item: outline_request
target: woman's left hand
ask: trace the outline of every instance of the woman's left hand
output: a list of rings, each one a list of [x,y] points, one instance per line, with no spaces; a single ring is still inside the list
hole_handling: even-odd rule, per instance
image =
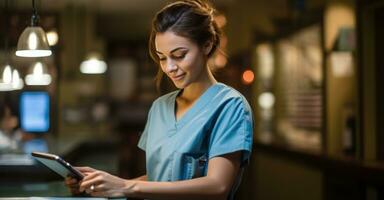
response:
[[[84,191],[89,194],[93,196],[114,197],[121,197],[126,196],[129,192],[130,188],[131,190],[133,186],[129,181],[112,175],[106,172],[97,170],[96,171],[85,174],[85,178],[81,181],[80,186],[80,191]]]

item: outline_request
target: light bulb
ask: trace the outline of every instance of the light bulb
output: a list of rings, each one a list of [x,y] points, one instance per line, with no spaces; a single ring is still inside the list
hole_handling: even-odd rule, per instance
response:
[[[3,82],[6,84],[10,84],[12,80],[12,74],[11,67],[8,65],[7,65],[4,70],[3,73]]]

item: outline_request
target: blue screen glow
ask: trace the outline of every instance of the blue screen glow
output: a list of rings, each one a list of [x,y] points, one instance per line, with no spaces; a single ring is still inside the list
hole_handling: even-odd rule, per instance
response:
[[[21,93],[20,98],[20,119],[21,127],[24,131],[29,132],[48,132],[50,125],[50,99],[48,93],[43,91],[37,92],[25,92]]]

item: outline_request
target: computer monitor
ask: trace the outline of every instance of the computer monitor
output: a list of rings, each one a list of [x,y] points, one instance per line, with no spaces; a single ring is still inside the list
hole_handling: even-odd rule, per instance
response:
[[[45,133],[49,131],[50,125],[50,99],[49,95],[47,91],[25,91],[20,94],[20,124],[22,129],[27,132],[38,133]]]

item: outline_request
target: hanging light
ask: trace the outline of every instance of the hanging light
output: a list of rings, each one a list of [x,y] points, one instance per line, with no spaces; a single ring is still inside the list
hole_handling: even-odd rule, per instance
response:
[[[37,26],[39,16],[38,18],[37,12],[35,6],[35,0],[32,0],[32,4],[33,12],[31,19],[31,26],[27,27],[22,33],[18,41],[16,55],[22,57],[43,57],[50,56],[52,53],[49,47],[47,37],[44,31],[41,27]]]
[[[273,108],[273,107],[275,103],[275,95],[274,97],[273,93],[269,92],[265,92],[259,95],[261,96],[258,97],[258,101],[259,105],[262,109],[266,109],[267,110]]]
[[[12,88],[15,90],[20,90],[24,87],[24,83],[22,78],[21,80],[19,73],[17,69],[14,69],[12,73],[12,80],[11,85],[12,83]]]
[[[3,82],[6,84],[10,84],[12,80],[12,71],[10,65],[6,65],[4,69],[2,79],[3,77]]]
[[[14,68],[12,72],[12,67],[8,64],[6,65],[5,65],[3,70],[2,71],[0,85],[0,91],[9,91],[18,90],[22,89],[24,85],[23,81],[20,77],[18,71],[15,69]]]
[[[0,91],[13,91],[11,83],[12,79],[12,73],[10,65],[5,65],[3,70],[2,71],[0,85]]]
[[[46,33],[46,34],[49,46],[55,46],[58,42],[59,38],[58,34],[56,30],[52,30]]]
[[[88,59],[82,62],[80,66],[80,71],[85,74],[103,74],[107,70],[107,66],[106,62],[101,59],[100,56],[95,53],[92,53],[89,57],[88,55]]]
[[[49,85],[51,82],[51,78],[50,74],[46,73],[47,71],[46,67],[43,63],[39,62],[36,62],[33,67],[33,69],[32,73],[26,75],[25,80],[27,85]]]
[[[5,65],[1,68],[0,73],[0,91],[9,91],[21,89],[23,86],[23,82],[15,68],[13,71],[12,73],[12,66],[8,63],[10,63],[10,57],[8,45],[9,41],[9,36],[7,31],[4,38],[5,38],[4,42],[5,46]],[[5,3],[5,12],[4,23],[6,27],[6,29],[10,29],[8,15],[9,17],[8,10],[8,0],[6,0]]]

